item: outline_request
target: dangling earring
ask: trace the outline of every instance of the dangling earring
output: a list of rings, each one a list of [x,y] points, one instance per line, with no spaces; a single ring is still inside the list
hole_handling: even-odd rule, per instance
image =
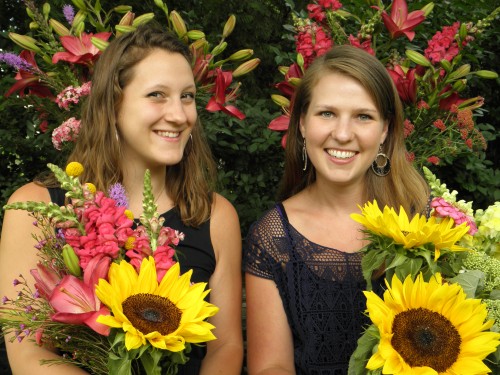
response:
[[[376,157],[371,166],[371,168],[374,174],[380,177],[383,177],[387,175],[390,171],[391,167],[390,160],[387,155],[382,152],[382,145],[379,146],[379,151]]]
[[[304,171],[306,171],[307,167],[307,163],[308,159],[306,147],[306,140],[304,137],[303,142],[302,154],[302,158],[304,162],[303,172]]]

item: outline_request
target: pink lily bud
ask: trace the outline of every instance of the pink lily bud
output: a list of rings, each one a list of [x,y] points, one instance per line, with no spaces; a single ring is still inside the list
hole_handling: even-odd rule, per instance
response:
[[[121,19],[118,25],[125,26],[131,26],[135,16],[134,12],[128,11]]]
[[[60,36],[70,35],[70,32],[63,24],[56,20],[51,18],[49,21],[49,23],[52,29]]]
[[[255,58],[245,62],[236,68],[233,73],[233,77],[238,77],[246,74],[250,72],[256,68],[260,63],[261,60],[259,58]]]
[[[152,20],[154,17],[154,13],[146,13],[136,17],[133,21],[132,26],[137,27],[140,25],[145,24]]]
[[[223,29],[222,37],[225,38],[227,38],[233,31],[235,27],[236,22],[236,18],[234,15],[230,15]]]
[[[15,43],[20,46],[24,49],[35,52],[41,52],[41,50],[36,44],[36,40],[33,38],[26,35],[21,35],[16,33],[10,32],[9,33],[9,38]]]
[[[170,19],[171,19],[174,30],[180,38],[184,38],[187,32],[187,28],[185,23],[179,13],[174,10],[170,12]]]

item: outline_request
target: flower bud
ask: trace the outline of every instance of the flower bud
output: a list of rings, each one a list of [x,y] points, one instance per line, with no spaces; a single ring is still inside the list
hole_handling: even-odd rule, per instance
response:
[[[170,14],[170,18],[172,22],[173,28],[179,38],[184,38],[187,32],[187,28],[185,22],[177,11],[173,10]]]
[[[260,63],[261,60],[259,58],[255,58],[250,60],[243,63],[234,70],[233,75],[235,78],[246,74],[250,72],[256,68]]]
[[[499,76],[496,72],[487,70],[480,70],[473,73],[480,78],[487,79],[497,79]]]
[[[233,61],[246,60],[250,58],[253,54],[255,52],[251,49],[244,49],[236,52],[229,56],[228,60]]]
[[[168,9],[165,3],[161,0],[154,0],[155,5],[165,11],[165,13],[168,13]]]
[[[424,12],[424,16],[427,17],[432,11],[434,7],[434,3],[432,2],[431,2],[427,4],[422,8],[420,9]]]
[[[126,33],[134,31],[136,28],[132,26],[117,25],[116,24],[115,29],[117,32],[117,34]]]
[[[109,44],[109,42],[96,37],[92,37],[91,40],[92,44],[96,47],[101,51],[104,51],[107,47]],[[118,26],[116,26],[116,27],[118,31]]]
[[[215,56],[216,56],[221,53],[225,50],[227,46],[227,42],[223,42],[215,46],[211,52],[212,55]]]
[[[86,17],[86,13],[83,11],[78,11],[75,16],[71,24],[74,29],[76,30],[79,26],[81,24],[85,21]]]
[[[79,259],[72,247],[68,244],[65,244],[62,249],[62,255],[64,263],[68,269],[71,274],[77,277],[81,276],[81,268],[79,264]]]
[[[96,186],[92,183],[88,182],[84,184],[86,185],[85,186],[88,191],[93,194],[95,194],[97,190]]]
[[[223,30],[222,36],[223,38],[227,38],[233,31],[235,27],[236,21],[236,17],[232,14],[231,14],[225,24]]]
[[[406,50],[405,54],[411,61],[419,65],[427,67],[430,67],[431,65],[430,61],[423,55],[418,52],[411,50]]]
[[[440,65],[444,68],[447,73],[451,72],[452,68],[452,67],[451,63],[447,60],[446,59],[442,59],[440,62]]]
[[[465,64],[461,66],[453,72],[449,74],[447,78],[450,80],[455,80],[463,77],[469,74],[470,72],[471,67],[470,64]]]
[[[9,38],[15,43],[21,47],[28,50],[35,52],[41,52],[41,49],[36,45],[36,41],[34,38],[24,35],[16,34],[18,33],[9,32]]]
[[[191,40],[197,40],[205,38],[205,35],[203,31],[197,30],[191,30],[187,32],[187,37]]]
[[[34,19],[34,15],[32,11],[28,8],[26,8],[26,11],[28,15],[31,19]]]
[[[132,11],[132,7],[127,5],[119,5],[112,9],[117,13],[123,14]]]
[[[70,162],[66,167],[65,171],[67,175],[73,177],[77,177],[83,173],[84,169],[83,165],[81,163],[77,162]]]
[[[82,32],[83,32],[85,28],[85,24],[84,22],[80,22],[76,27],[73,27],[74,31],[74,33],[76,36],[80,36]]]
[[[80,10],[84,10],[85,12],[87,9],[84,0],[72,0],[73,4]]]
[[[191,43],[190,47],[192,51],[196,51],[200,50],[201,51],[205,51],[205,49],[208,45],[208,42],[203,38],[196,40],[192,43]]]
[[[66,28],[63,24],[56,20],[52,18],[49,21],[49,23],[52,29],[60,36],[65,36],[70,35],[70,32],[68,28]]]
[[[34,30],[39,29],[39,24],[37,22],[33,21],[31,23],[30,21],[29,28],[30,30]]]
[[[288,84],[289,82],[292,86],[297,87],[298,87],[301,81],[301,78],[295,77],[293,77],[288,79]]]
[[[453,91],[457,92],[457,93],[461,92],[466,88],[467,80],[465,79],[462,79],[458,80],[452,85]]]
[[[145,24],[152,20],[154,17],[154,13],[150,12],[152,13],[146,13],[139,16],[135,18],[132,24],[132,26],[137,27],[140,25]]]
[[[462,23],[460,26],[459,31],[459,36],[462,41],[465,40],[468,34],[468,30],[467,25],[466,23]]]
[[[134,19],[135,15],[133,12],[129,11],[127,12],[126,12],[119,22],[118,25],[125,26],[131,26]]]
[[[301,69],[303,72],[304,70],[304,58],[302,54],[298,52],[296,60],[298,65]]]
[[[283,75],[286,75],[289,70],[289,67],[287,66],[278,66],[278,68],[279,72]]]
[[[279,106],[287,108],[290,106],[290,100],[287,98],[281,95],[274,94],[272,95],[271,96],[272,101]]]
[[[49,19],[48,18],[50,11],[51,8],[49,3],[44,3],[42,9],[42,13],[45,19]]]

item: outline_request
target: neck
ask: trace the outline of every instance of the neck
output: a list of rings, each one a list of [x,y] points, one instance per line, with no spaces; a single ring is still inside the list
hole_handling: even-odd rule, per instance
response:
[[[144,183],[144,175],[147,169],[141,170],[136,169],[132,171],[124,171],[123,184],[126,190],[129,201],[129,207],[137,218],[142,212],[142,206]],[[167,206],[166,199],[167,195],[166,190],[166,168],[160,168],[162,169],[151,170],[151,182],[153,195],[155,203],[159,206],[159,210]]]

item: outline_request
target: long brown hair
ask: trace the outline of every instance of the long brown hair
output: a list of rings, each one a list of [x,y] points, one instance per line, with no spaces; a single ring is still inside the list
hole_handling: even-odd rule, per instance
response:
[[[334,47],[325,54],[317,58],[306,71],[296,92],[293,102],[285,152],[285,169],[278,195],[278,200],[283,200],[297,193],[315,181],[316,173],[314,165],[303,171],[302,151],[303,141],[299,128],[301,116],[307,113],[311,100],[313,89],[324,74],[334,72],[351,77],[359,82],[367,91],[373,100],[383,119],[389,122],[388,133],[383,146],[383,152],[389,157],[391,164],[391,171],[387,176],[383,177],[376,176],[370,169],[366,172],[366,200],[376,199],[381,207],[388,205],[398,209],[402,205],[407,213],[423,213],[426,209],[429,193],[428,186],[423,178],[407,160],[403,129],[403,111],[401,102],[393,82],[382,63],[374,57],[359,48],[346,45]]]
[[[112,41],[97,61],[93,75],[91,93],[83,108],[80,134],[68,161],[77,161],[84,165],[86,171],[79,177],[82,181],[94,183],[99,190],[106,191],[113,183],[122,182],[123,176],[121,156],[117,125],[117,116],[121,103],[124,89],[134,77],[134,67],[156,49],[161,49],[173,53],[179,53],[191,64],[192,58],[189,48],[175,35],[154,24],[150,23],[138,27],[135,31],[121,35]],[[166,189],[180,212],[182,220],[186,225],[197,226],[207,220],[210,216],[216,177],[216,167],[200,122],[198,120],[192,131],[192,136],[187,145],[181,162],[167,168]]]

